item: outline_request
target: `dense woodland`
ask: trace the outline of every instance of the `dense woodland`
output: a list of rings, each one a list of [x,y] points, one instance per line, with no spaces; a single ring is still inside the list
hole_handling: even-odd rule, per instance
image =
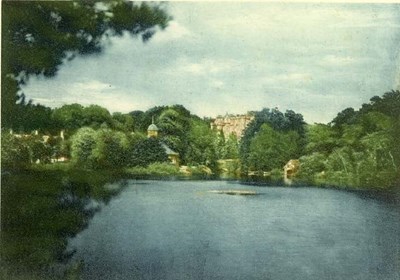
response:
[[[386,92],[382,97],[374,96],[369,103],[363,104],[359,110],[348,108],[339,113],[328,125],[318,124],[307,126],[307,139],[304,155],[300,158],[301,166],[301,177],[307,180],[324,182],[328,184],[334,185],[362,187],[385,188],[400,184],[400,147],[399,143],[400,129],[400,91]]]
[[[6,131],[2,134],[4,147],[2,159],[3,167],[23,168],[34,162],[49,163],[53,158],[65,157],[69,159],[77,166],[89,169],[117,168],[133,166],[145,166],[155,162],[167,162],[168,158],[159,144],[164,143],[180,154],[181,164],[188,165],[205,165],[215,169],[217,159],[238,158],[238,143],[236,138],[232,136],[227,137],[210,129],[209,121],[193,115],[181,105],[153,107],[145,112],[137,111],[127,114],[116,113],[110,114],[107,109],[94,105],[84,107],[78,104],[65,105],[60,108],[52,109],[39,105],[28,104],[20,104],[21,116],[27,116],[13,129],[13,134]],[[160,131],[160,136],[156,139],[146,137],[147,129],[153,118]],[[50,139],[43,141],[43,135],[51,135]],[[65,137],[63,141],[59,135],[62,129]],[[26,137],[15,137],[15,133],[19,135]],[[37,131],[37,135],[31,131]]]
[[[180,105],[154,107],[146,111],[136,111],[126,114],[118,113],[110,114],[107,109],[94,105],[85,107],[78,104],[65,105],[54,109],[28,102],[22,102],[18,104],[20,114],[18,120],[12,128],[4,128],[2,135],[2,170],[22,169],[36,163],[50,163],[51,159],[62,157],[68,158],[73,166],[86,169],[118,169],[128,167],[146,167],[153,163],[168,162],[168,158],[160,143],[165,143],[180,155],[181,165],[198,166],[206,166],[216,174],[220,173],[218,160],[233,159],[240,163],[234,171],[244,176],[250,172],[256,171],[281,173],[283,167],[289,159],[300,159],[301,167],[296,179],[317,184],[358,187],[387,188],[395,185],[399,180],[400,148],[397,141],[400,134],[400,91],[386,92],[382,97],[375,96],[358,110],[348,108],[339,113],[329,124],[306,124],[302,115],[291,110],[282,113],[277,109],[265,109],[254,113],[254,119],[245,130],[242,138],[238,139],[233,135],[226,135],[210,128],[210,120],[201,118],[190,113],[187,109]],[[146,132],[153,119],[160,130],[158,139],[147,138]],[[13,134],[17,133],[26,137],[16,137],[12,134],[8,133],[7,129],[13,129]],[[47,141],[43,141],[43,135],[52,135]],[[57,134],[64,130],[64,140]],[[38,136],[31,132],[37,130]]]
[[[180,105],[154,107],[146,111],[134,111],[128,114],[111,113],[105,108],[95,105],[85,107],[79,104],[71,104],[56,108],[51,108],[31,102],[22,92],[21,86],[34,76],[54,77],[62,65],[75,57],[101,53],[112,37],[130,34],[145,41],[149,40],[156,31],[164,29],[171,19],[161,4],[112,0],[99,5],[95,2],[89,1],[53,2],[5,1],[2,6],[2,61],[1,84],[2,104],[1,108],[2,124],[2,171],[28,169],[37,163],[44,164],[61,157],[68,158],[71,166],[83,169],[119,169],[129,167],[143,167],[167,161],[165,151],[159,147],[161,142],[180,154],[181,165],[204,166],[216,174],[220,171],[219,160],[234,159],[236,164],[230,167],[231,173],[245,175],[255,171],[274,171],[279,174],[287,161],[291,159],[300,159],[301,168],[296,177],[307,182],[358,187],[370,187],[385,188],[395,185],[399,179],[400,153],[397,138],[400,134],[400,91],[390,91],[380,97],[376,96],[358,109],[348,108],[339,113],[329,124],[305,124],[302,115],[291,110],[282,113],[277,109],[264,109],[259,112],[253,112],[255,118],[246,129],[241,140],[231,135],[224,135],[210,129],[210,120],[197,117]],[[153,117],[160,130],[160,138],[147,140],[146,130]],[[50,135],[45,142],[43,135]]]

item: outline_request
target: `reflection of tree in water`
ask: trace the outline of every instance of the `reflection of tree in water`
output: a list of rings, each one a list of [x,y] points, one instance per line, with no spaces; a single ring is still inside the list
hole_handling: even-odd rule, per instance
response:
[[[1,238],[2,248],[1,255],[2,279],[13,279],[16,275],[20,277],[30,275],[34,272],[39,272],[39,278],[61,273],[54,270],[55,264],[60,262],[66,264],[74,254],[74,250],[67,251],[68,239],[73,237],[87,227],[91,218],[100,210],[101,206],[108,203],[113,197],[119,193],[126,184],[120,183],[115,184],[113,188],[107,187],[106,183],[111,177],[104,174],[78,172],[67,177],[51,172],[30,172],[25,174],[12,175],[2,180],[2,217],[1,221],[2,231]]]
[[[84,182],[74,182],[69,179],[64,179],[62,183],[62,189],[58,199],[58,214],[65,218],[63,227],[59,229],[58,235],[63,238],[71,238],[84,229],[87,228],[89,221],[100,208],[99,204],[92,200],[90,196],[90,190],[91,188],[89,184]],[[71,251],[65,251],[65,247],[67,246],[67,242],[63,243],[64,248],[57,257],[57,259],[64,262],[70,259],[75,252],[75,250]]]

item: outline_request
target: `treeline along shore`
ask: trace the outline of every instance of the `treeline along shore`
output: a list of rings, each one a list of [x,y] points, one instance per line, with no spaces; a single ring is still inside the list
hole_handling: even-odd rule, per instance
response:
[[[234,133],[227,135],[212,124],[212,119],[198,117],[180,105],[154,107],[146,111],[135,111],[126,114],[118,113],[110,114],[108,110],[97,105],[85,106],[77,104],[66,105],[53,109],[23,100],[18,105],[19,112],[12,123],[2,131],[2,174],[12,174],[31,169],[38,170],[57,169],[112,170],[135,175],[184,176],[199,175],[223,175],[235,178],[256,175],[282,177],[284,167],[291,159],[299,163],[290,175],[294,181],[315,185],[327,185],[354,188],[377,189],[389,189],[399,184],[400,146],[397,141],[400,134],[400,91],[393,91],[372,98],[358,109],[348,108],[342,111],[328,124],[306,124],[302,115],[291,110],[280,112],[277,108],[250,112],[251,120],[240,134]]]

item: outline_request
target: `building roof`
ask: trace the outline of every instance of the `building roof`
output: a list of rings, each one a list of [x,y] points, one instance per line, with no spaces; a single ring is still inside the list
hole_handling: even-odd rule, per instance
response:
[[[148,127],[148,129],[146,130],[151,131],[158,131],[159,130],[157,126],[153,123]]]
[[[180,154],[176,152],[169,148],[165,143],[161,143],[161,144],[165,151],[167,155],[178,155]]]

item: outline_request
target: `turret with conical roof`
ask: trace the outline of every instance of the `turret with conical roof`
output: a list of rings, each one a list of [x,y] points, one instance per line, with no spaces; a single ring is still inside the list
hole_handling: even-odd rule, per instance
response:
[[[158,137],[158,133],[159,129],[158,128],[154,123],[154,117],[152,117],[152,124],[148,127],[147,132],[147,134],[148,138],[153,137]]]

